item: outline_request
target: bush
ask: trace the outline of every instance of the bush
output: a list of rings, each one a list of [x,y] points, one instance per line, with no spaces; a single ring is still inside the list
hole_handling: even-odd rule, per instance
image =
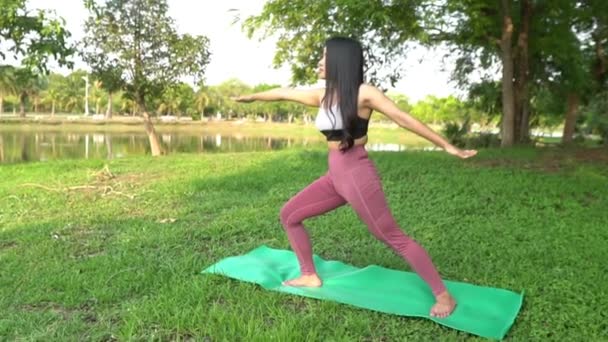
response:
[[[501,143],[500,137],[496,134],[490,133],[480,133],[467,137],[465,147],[470,148],[484,148],[499,147]]]
[[[444,134],[450,143],[458,147],[464,147],[466,144],[466,136],[469,132],[470,128],[469,120],[467,119],[461,124],[454,122],[447,122],[443,131]]]
[[[460,148],[480,148],[499,147],[501,142],[500,138],[497,134],[489,133],[470,133],[470,123],[468,119],[464,123],[460,124],[455,122],[450,122],[446,123],[443,133],[451,144]]]

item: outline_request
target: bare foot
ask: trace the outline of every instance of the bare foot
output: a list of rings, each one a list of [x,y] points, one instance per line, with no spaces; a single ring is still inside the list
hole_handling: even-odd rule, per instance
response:
[[[446,291],[436,297],[436,302],[431,309],[430,314],[431,318],[432,317],[444,318],[450,315],[453,311],[456,305],[456,302],[452,296]]]
[[[303,275],[297,278],[289,280],[283,282],[283,285],[289,286],[300,287],[319,287],[323,284],[322,283],[321,279],[319,278],[317,274],[313,274],[309,275]]]

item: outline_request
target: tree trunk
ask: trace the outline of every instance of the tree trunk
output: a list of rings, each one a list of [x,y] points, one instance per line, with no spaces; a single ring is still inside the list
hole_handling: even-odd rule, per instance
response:
[[[503,18],[502,33],[500,44],[502,56],[502,98],[503,114],[501,132],[501,146],[504,147],[512,146],[514,142],[514,112],[513,75],[514,71],[512,49],[513,24],[510,12],[511,10],[511,0],[501,0]]]
[[[52,104],[51,117],[54,117],[55,113],[55,109],[56,101],[54,100],[53,99]]]
[[[515,78],[515,93],[514,137],[515,143],[525,143],[529,141],[529,91],[528,87],[529,75],[529,38],[530,24],[533,10],[532,5],[530,0],[524,0],[521,5],[521,27],[519,31],[517,45],[516,54],[517,74]]]
[[[25,100],[27,95],[25,93],[21,93],[19,97],[20,105],[20,109],[19,116],[23,118],[26,116],[25,107]]]
[[[38,108],[39,110],[39,99],[36,97],[34,100],[34,113],[39,113]]]
[[[0,115],[4,113],[3,104],[3,98],[4,97],[0,96]]]
[[[152,156],[158,156],[162,154],[161,145],[146,107],[145,97],[143,91],[138,86],[135,93],[135,102],[142,114],[144,119],[144,126],[149,139]],[[134,69],[134,78],[133,83],[137,85],[142,83],[140,82],[146,79],[143,75],[142,68],[141,46],[139,36],[140,32],[135,30],[134,35],[135,50]]]
[[[112,92],[108,92],[108,104],[105,118],[107,119],[111,119],[112,117]]]
[[[569,93],[567,100],[567,108],[563,133],[562,140],[562,144],[567,145],[572,143],[578,111],[579,101],[579,96],[574,93]]]
[[[148,135],[149,140],[151,149],[152,156],[160,156],[162,153],[161,145],[158,137],[155,131],[154,127],[147,111],[144,111],[143,113],[145,130]]]
[[[162,154],[162,150],[160,142],[148,112],[146,108],[145,103],[143,100],[143,96],[137,96],[140,100],[137,102],[139,109],[142,113],[144,120],[144,126],[149,139],[151,151],[152,156],[159,156]]]

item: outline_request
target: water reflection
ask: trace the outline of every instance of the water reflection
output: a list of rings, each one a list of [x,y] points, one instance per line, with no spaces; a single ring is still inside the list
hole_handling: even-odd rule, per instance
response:
[[[130,156],[150,154],[148,139],[145,133],[97,132],[34,131],[2,130],[0,134],[0,163],[8,163],[62,159],[93,158],[110,159]],[[258,151],[302,147],[322,147],[326,145],[322,139],[306,138],[251,137],[242,135],[198,134],[187,132],[161,132],[159,136],[164,149],[169,153],[210,153]],[[366,147],[371,151],[402,151],[408,149],[406,145],[392,144],[370,143]]]

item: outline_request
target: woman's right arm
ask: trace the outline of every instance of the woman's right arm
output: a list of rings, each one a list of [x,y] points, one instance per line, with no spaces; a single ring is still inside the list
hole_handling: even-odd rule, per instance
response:
[[[300,90],[291,88],[275,88],[266,91],[235,97],[234,100],[240,102],[267,101],[288,101],[297,102],[309,106],[313,106],[317,107],[320,106],[321,97],[325,89]]]

